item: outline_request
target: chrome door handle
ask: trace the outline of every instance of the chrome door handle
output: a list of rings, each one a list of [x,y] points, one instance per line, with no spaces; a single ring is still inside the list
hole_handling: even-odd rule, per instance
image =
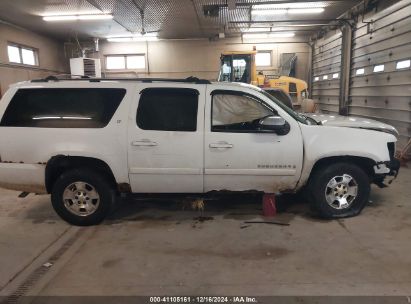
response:
[[[133,146],[157,146],[158,144],[157,142],[153,142],[149,140],[137,140],[139,141],[134,141],[130,144]]]
[[[217,143],[210,143],[209,146],[211,148],[226,148],[224,149],[232,148],[233,146],[233,145],[226,142],[221,142]]]

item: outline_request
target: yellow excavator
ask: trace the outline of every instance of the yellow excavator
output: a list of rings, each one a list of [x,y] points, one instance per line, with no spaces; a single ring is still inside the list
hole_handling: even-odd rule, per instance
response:
[[[304,99],[308,98],[308,86],[306,81],[292,77],[286,76],[264,75],[261,73],[257,73],[255,57],[257,52],[255,51],[229,51],[221,54],[220,69],[218,81],[223,82],[225,81],[230,82],[240,82],[249,83],[264,88],[278,88],[289,94],[293,101],[293,104],[300,105]]]

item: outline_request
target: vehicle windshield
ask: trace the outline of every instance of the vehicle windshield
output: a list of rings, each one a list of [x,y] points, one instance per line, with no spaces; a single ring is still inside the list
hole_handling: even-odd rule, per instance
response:
[[[261,93],[265,96],[267,97],[282,109],[299,122],[309,125],[309,124],[313,124],[306,116],[300,113],[295,112],[294,110],[288,107],[276,98],[264,90],[257,87],[252,88]]]

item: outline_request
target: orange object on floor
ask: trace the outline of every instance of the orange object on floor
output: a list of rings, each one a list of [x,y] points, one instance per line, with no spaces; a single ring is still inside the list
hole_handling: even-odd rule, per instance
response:
[[[264,194],[263,197],[263,215],[266,217],[274,217],[276,214],[277,213],[275,200],[275,194]]]

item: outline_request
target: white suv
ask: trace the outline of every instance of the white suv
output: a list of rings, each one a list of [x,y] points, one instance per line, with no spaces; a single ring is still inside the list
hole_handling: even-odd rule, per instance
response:
[[[400,164],[394,157],[397,131],[389,125],[361,118],[318,115],[304,116],[293,111],[264,91],[254,86],[243,84],[212,83],[192,77],[184,80],[162,79],[99,79],[59,80],[54,77],[12,85],[2,99],[0,105],[0,186],[25,192],[50,193],[53,207],[64,220],[77,225],[96,224],[103,220],[118,193],[205,193],[215,190],[241,191],[254,190],[270,193],[291,192],[307,189],[314,207],[322,216],[330,218],[357,215],[367,203],[371,181],[381,186],[386,175],[396,175]]]

